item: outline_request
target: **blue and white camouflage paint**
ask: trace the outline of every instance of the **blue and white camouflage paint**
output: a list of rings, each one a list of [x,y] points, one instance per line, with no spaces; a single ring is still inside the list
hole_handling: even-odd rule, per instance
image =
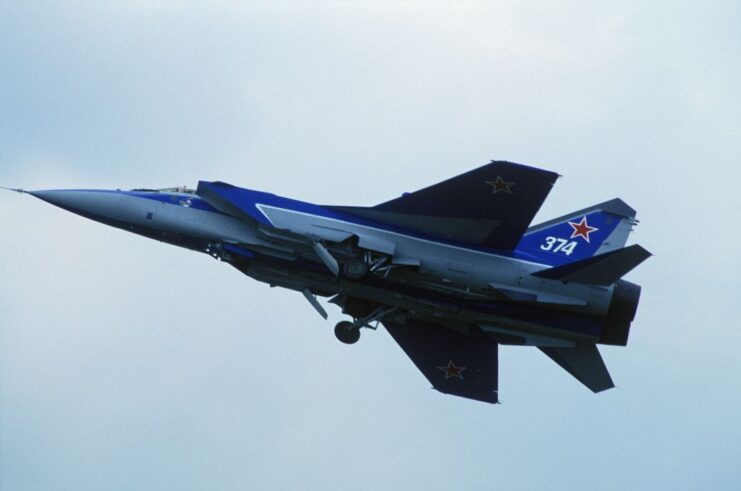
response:
[[[556,173],[500,160],[431,186],[372,207],[316,205],[224,183],[200,181],[196,190],[185,188],[118,190],[49,190],[28,192],[34,196],[69,211],[106,224],[175,245],[207,253],[259,281],[299,291],[322,316],[328,317],[317,297],[327,297],[353,320],[338,323],[334,332],[345,344],[357,342],[361,328],[373,328],[381,322],[435,388],[442,392],[492,403],[498,402],[498,345],[535,345],[595,393],[614,386],[596,344],[626,345],[630,326],[636,311],[641,288],[620,278],[651,255],[639,245],[624,247],[630,232],[637,223],[635,210],[616,198],[535,226],[530,223],[558,177]]]

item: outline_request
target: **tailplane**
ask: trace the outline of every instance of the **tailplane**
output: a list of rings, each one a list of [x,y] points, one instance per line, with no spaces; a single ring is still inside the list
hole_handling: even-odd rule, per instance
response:
[[[544,353],[565,370],[587,387],[594,392],[600,392],[614,387],[614,384],[599,352],[595,344],[583,344],[573,348],[541,347],[541,351]]]
[[[635,244],[628,247],[611,251],[571,263],[546,269],[533,273],[534,276],[551,279],[555,279],[565,282],[572,282],[602,286],[608,286],[618,281],[626,274],[652,255],[640,245]]]

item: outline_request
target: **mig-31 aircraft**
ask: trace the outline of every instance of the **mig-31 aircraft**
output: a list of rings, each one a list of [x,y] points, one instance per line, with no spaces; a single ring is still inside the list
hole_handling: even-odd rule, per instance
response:
[[[317,205],[219,182],[200,181],[195,190],[186,188],[117,190],[57,190],[27,191],[33,196],[84,217],[154,239],[212,255],[258,281],[300,292],[325,320],[328,314],[316,297],[326,297],[351,319],[337,323],[334,332],[341,342],[351,344],[359,340],[361,328],[375,329],[381,323],[437,391],[491,403],[498,403],[498,345],[534,345],[595,393],[614,386],[596,344],[626,346],[641,287],[620,278],[651,255],[641,245],[624,246],[635,221],[636,211],[617,198],[530,227],[530,223],[559,176],[552,171],[496,160],[472,171],[371,207]]]

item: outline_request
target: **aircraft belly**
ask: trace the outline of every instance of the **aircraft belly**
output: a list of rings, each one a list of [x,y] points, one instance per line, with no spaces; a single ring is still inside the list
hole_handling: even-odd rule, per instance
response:
[[[299,291],[306,289],[320,295],[341,294],[350,297],[359,298],[379,304],[398,308],[414,317],[443,323],[453,329],[466,329],[469,325],[493,326],[537,337],[585,342],[593,342],[599,337],[600,325],[590,318],[566,312],[539,313],[505,304],[476,304],[468,305],[454,302],[450,299],[442,299],[431,293],[409,291],[405,288],[389,289],[382,281],[377,284],[352,281],[332,276],[322,267],[296,261],[283,261],[256,257],[247,267],[237,267],[245,274],[259,281]],[[554,346],[560,344],[553,342],[545,345]]]
[[[594,288],[577,284],[571,284],[534,277],[530,274],[542,269],[544,265],[451,245],[432,240],[428,240],[383,229],[270,206],[259,207],[275,227],[296,233],[332,241],[336,241],[351,236],[358,236],[358,245],[362,248],[390,255],[393,263],[419,266],[418,271],[424,275],[424,282],[435,281],[462,289],[482,292],[494,290],[500,285],[511,285],[510,292],[519,292],[519,295],[505,293],[512,301],[532,301],[571,309],[576,308],[592,313],[603,314],[607,312],[611,293],[611,288]]]

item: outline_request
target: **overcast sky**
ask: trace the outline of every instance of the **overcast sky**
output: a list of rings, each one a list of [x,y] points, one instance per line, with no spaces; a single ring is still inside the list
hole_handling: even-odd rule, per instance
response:
[[[319,203],[372,205],[499,158],[539,166],[563,175],[535,220],[539,221],[618,196],[637,209],[641,223],[630,238],[656,254],[626,278],[643,285],[643,295],[628,347],[602,349],[618,388],[595,396],[534,348],[505,347],[500,350],[500,406],[437,394],[385,331],[367,332],[356,346],[340,345],[331,330],[341,316],[335,307],[324,322],[300,295],[259,284],[211,258],[93,223],[29,197],[4,192],[0,198],[0,486],[3,490],[484,489],[737,489],[741,448],[740,217],[741,156],[741,4],[737,2],[669,2],[625,3],[292,3],[204,6],[176,3],[62,4],[7,2],[0,3],[0,185],[32,189],[164,187],[215,179]]]

